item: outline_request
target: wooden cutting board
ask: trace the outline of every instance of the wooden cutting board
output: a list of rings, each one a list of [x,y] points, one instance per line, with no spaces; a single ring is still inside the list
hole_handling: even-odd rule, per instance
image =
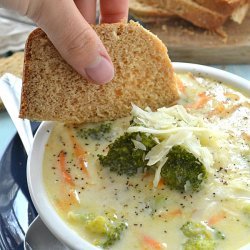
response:
[[[250,10],[247,16],[241,25],[237,24],[230,20],[222,27],[227,37],[224,37],[214,32],[204,30],[196,27],[182,20],[169,20],[162,23],[150,24],[142,24],[147,28],[157,35],[168,47],[170,57],[172,61],[187,62],[206,64],[250,64]]]

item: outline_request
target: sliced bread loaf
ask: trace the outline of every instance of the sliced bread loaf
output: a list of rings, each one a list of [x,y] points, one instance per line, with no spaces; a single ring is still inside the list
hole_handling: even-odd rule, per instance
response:
[[[178,95],[175,76],[165,45],[154,35],[135,22],[108,24],[97,25],[93,27],[106,47],[115,67],[115,76],[113,80],[105,85],[99,85],[89,82],[81,76],[66,63],[57,51],[46,35],[41,29],[37,29],[30,34],[26,44],[22,95],[21,102],[20,117],[35,120],[49,120],[73,123],[91,122],[95,122],[115,119],[119,117],[127,116],[130,112],[132,102],[144,109],[147,105],[153,109],[172,104],[178,99]]]
[[[146,16],[150,17],[151,21],[153,17],[162,18],[167,16],[170,17],[177,16],[190,22],[199,27],[212,30],[222,26],[229,16],[222,13],[219,13],[202,5],[203,0],[133,0],[130,3],[130,9],[131,13],[138,17],[144,18]],[[204,0],[204,2],[210,2],[205,0]],[[227,1],[225,0],[219,0],[222,1]],[[206,3],[205,5],[210,5]],[[217,1],[213,0],[211,1]]]
[[[192,0],[160,0],[162,9],[171,10],[171,12],[180,17],[190,22],[199,27],[211,30],[216,29],[224,24],[225,21],[227,20],[228,16],[211,10],[199,4]]]

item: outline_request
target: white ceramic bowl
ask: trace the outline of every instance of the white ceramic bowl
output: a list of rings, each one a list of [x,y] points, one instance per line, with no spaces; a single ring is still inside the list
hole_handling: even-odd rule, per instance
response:
[[[32,200],[38,213],[45,224],[56,237],[67,246],[73,249],[95,250],[99,249],[83,239],[62,220],[51,205],[47,196],[43,181],[43,174],[42,167],[45,145],[49,137],[50,133],[47,133],[53,128],[53,122],[43,122],[36,133],[32,150],[27,163],[27,177],[28,185]],[[191,72],[195,75],[206,77],[220,81],[240,91],[250,97],[250,82],[242,78],[230,73],[210,67],[193,64],[183,63],[174,63],[175,72],[180,73]],[[250,249],[250,244],[243,248],[246,249]]]

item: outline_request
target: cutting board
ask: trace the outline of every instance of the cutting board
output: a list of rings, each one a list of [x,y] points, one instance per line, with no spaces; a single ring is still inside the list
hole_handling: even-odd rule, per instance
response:
[[[172,61],[187,62],[206,64],[250,64],[250,10],[247,16],[241,25],[237,24],[230,20],[223,26],[226,37],[213,32],[204,30],[196,27],[189,23],[183,20],[169,20],[162,23],[148,24],[142,24],[155,34],[167,45],[170,57]]]

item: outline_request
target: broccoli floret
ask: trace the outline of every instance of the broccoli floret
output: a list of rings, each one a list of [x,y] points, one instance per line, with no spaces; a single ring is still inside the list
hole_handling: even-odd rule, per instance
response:
[[[102,243],[100,245],[101,247],[106,248],[113,245],[116,241],[120,240],[121,235],[123,231],[127,228],[127,225],[123,222],[121,222],[121,223],[115,226],[111,224],[113,226],[110,226],[106,234],[106,240]]]
[[[111,246],[117,241],[119,240],[123,231],[127,228],[127,224],[124,222],[117,219],[113,219],[113,220],[107,217],[101,216],[100,215],[96,216],[93,214],[76,214],[72,212],[68,212],[68,218],[74,221],[76,221],[81,222],[87,231],[91,233],[96,235],[96,239],[94,243],[99,246],[103,248],[107,248]]]
[[[138,168],[148,168],[147,163],[144,159],[145,154],[153,147],[157,144],[156,143],[151,135],[148,136],[144,133],[126,133],[114,141],[109,147],[109,151],[106,156],[98,155],[101,165],[105,167],[109,167],[111,171],[118,173],[120,175],[125,174],[129,176],[133,175],[137,173]],[[145,146],[145,150],[140,149],[136,149],[133,140],[139,141]]]
[[[181,228],[182,231],[185,236],[191,238],[189,237],[193,237],[202,236],[204,238],[212,238],[211,230],[210,232],[208,229],[208,227],[201,223],[197,222],[191,222],[189,221],[185,223]]]
[[[102,216],[97,216],[91,220],[87,220],[85,226],[85,228],[89,230],[90,232],[103,234],[107,233],[108,229],[108,224],[109,224],[106,218]]]
[[[85,223],[85,227],[89,232],[93,233],[98,234],[103,237],[101,237],[101,239],[96,241],[95,244],[103,248],[107,248],[111,246],[117,241],[120,239],[122,233],[127,227],[126,223],[118,221],[109,220],[109,219],[103,216],[98,216],[93,219],[88,221]]]
[[[172,188],[180,191],[184,191],[189,188],[191,191],[198,191],[203,180],[207,178],[207,174],[206,169],[202,163],[191,153],[189,152],[181,146],[177,145],[172,147],[167,156],[167,160],[162,168],[161,172],[161,176],[166,184]],[[186,184],[186,189],[185,187]]]
[[[101,140],[106,135],[111,132],[111,123],[103,123],[99,125],[98,125],[93,128],[85,129],[79,129],[77,132],[77,136],[87,139],[90,138],[94,140]]]
[[[209,239],[205,239],[201,237],[197,237],[195,238],[191,238],[186,241],[183,245],[183,249],[186,250],[214,250],[215,248],[215,243],[214,241]]]
[[[188,238],[186,242],[183,244],[184,250],[202,250],[204,249],[209,250],[214,250],[216,246],[216,240],[221,239],[225,239],[225,238],[224,234],[219,231],[204,224],[195,222],[186,222],[181,228],[181,230],[186,237]]]

